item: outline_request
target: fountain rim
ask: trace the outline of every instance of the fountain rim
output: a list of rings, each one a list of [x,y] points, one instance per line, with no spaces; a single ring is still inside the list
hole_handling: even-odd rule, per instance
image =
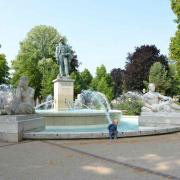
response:
[[[58,111],[53,109],[49,110],[35,110],[36,114],[38,114],[44,116],[90,116],[90,115],[92,116],[103,115],[107,112],[106,110],[102,110],[88,109],[75,109],[71,110],[67,109],[69,110],[66,109]],[[118,110],[109,110],[109,113],[118,113],[122,115],[122,111]]]

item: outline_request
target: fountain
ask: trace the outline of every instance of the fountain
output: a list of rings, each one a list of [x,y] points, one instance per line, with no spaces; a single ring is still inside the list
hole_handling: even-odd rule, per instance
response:
[[[108,125],[115,119],[119,121],[118,130],[119,132],[118,137],[131,136],[135,136],[159,134],[170,132],[180,131],[180,124],[178,120],[174,122],[174,124],[168,121],[168,127],[163,128],[159,127],[152,127],[146,126],[140,127],[137,116],[126,117],[126,119],[122,119],[122,114],[120,110],[112,110],[105,95],[99,92],[88,90],[84,90],[80,93],[74,103],[74,80],[69,77],[69,65],[72,59],[72,51],[70,46],[69,46],[63,42],[56,47],[56,59],[59,66],[59,73],[56,79],[53,81],[54,85],[54,99],[51,95],[47,97],[45,102],[37,106],[34,111],[32,100],[33,100],[34,90],[22,82],[16,90],[16,96],[10,87],[4,85],[0,86],[0,111],[0,115],[7,114],[0,117],[0,139],[13,142],[18,142],[24,139],[54,139],[99,138],[108,137]],[[141,123],[146,116],[140,117]],[[9,111],[6,110],[10,107]]]
[[[44,139],[55,133],[58,137],[58,138],[62,138],[62,133],[64,138],[69,137],[72,133],[76,131],[76,134],[73,135],[77,137],[77,132],[92,132],[98,128],[98,132],[102,133],[107,130],[108,124],[111,123],[111,119],[116,119],[120,121],[121,115],[121,111],[117,110],[111,110],[110,106],[104,94],[98,92],[87,90],[82,91],[82,93],[78,95],[78,98],[73,103],[74,97],[74,81],[69,76],[69,65],[72,59],[71,51],[71,47],[65,43],[62,38],[62,42],[60,42],[56,48],[56,59],[59,66],[59,73],[56,79],[53,81],[54,85],[54,101],[51,100],[44,103],[35,108],[37,114],[43,117],[45,122],[45,128],[43,132],[35,132],[25,133],[24,138],[41,138],[37,135],[43,134]],[[49,102],[53,102],[53,109],[42,109],[41,105],[46,107]],[[64,134],[66,130],[69,133]]]
[[[36,109],[36,113],[44,117],[46,127],[53,127],[55,128],[65,126],[78,126],[99,125],[111,123],[111,118],[120,119],[121,111],[115,111],[111,110],[108,102],[105,96],[101,93],[88,90],[82,92],[75,101],[73,104],[74,96],[74,80],[70,78],[69,73],[69,65],[72,59],[72,50],[70,46],[66,44],[65,40],[63,38],[60,43],[57,45],[55,54],[57,62],[59,65],[59,73],[56,79],[53,81],[54,85],[54,102],[53,109],[43,110]]]
[[[73,92],[73,81],[69,78],[57,78],[54,82],[54,91],[59,91],[53,93],[55,94],[64,95],[60,98],[56,99],[56,97],[48,96],[45,102],[37,106],[35,110],[36,114],[12,115],[8,115],[0,116],[0,139],[11,142],[17,142],[23,139],[62,139],[97,138],[103,138],[108,137],[108,124],[111,123],[111,119],[119,119],[118,131],[119,131],[118,137],[131,136],[151,135],[156,134],[162,134],[170,132],[175,132],[180,131],[180,124],[178,120],[173,119],[173,121],[166,120],[165,121],[162,128],[162,119],[161,123],[157,120],[151,128],[152,124],[138,126],[138,116],[122,117],[121,111],[115,110],[111,110],[110,106],[106,98],[102,93],[89,90],[83,90],[77,97],[75,102],[71,101],[73,94],[70,94],[70,99],[68,94]],[[9,86],[2,85],[0,88],[0,105],[3,106],[11,102],[11,98],[9,97],[14,97],[14,92]],[[142,118],[140,115],[140,122],[142,125]],[[160,123],[160,126],[157,126],[157,123]],[[66,91],[70,89],[69,92]]]
[[[77,132],[92,132],[95,130],[99,132],[107,131],[107,127],[110,122],[111,124],[111,119],[118,119],[120,122],[121,115],[121,111],[115,110],[111,110],[108,102],[105,96],[101,93],[88,90],[82,92],[79,96],[83,97],[83,102],[81,108],[78,108],[77,104],[78,98],[75,103],[73,103],[74,97],[74,80],[69,77],[69,65],[72,59],[72,51],[70,46],[63,42],[60,42],[56,49],[56,59],[59,66],[59,73],[56,79],[53,81],[54,85],[54,96],[53,101],[51,96],[47,97],[47,102],[37,106],[34,112],[32,100],[34,95],[34,90],[23,83],[17,88],[15,93],[8,92],[8,95],[5,99],[1,98],[2,112],[0,113],[5,115],[0,117],[0,136],[2,131],[2,136],[0,139],[16,142],[20,141],[24,138],[38,138],[38,133],[42,134],[43,133],[46,135],[41,138],[49,138],[49,133],[47,132],[51,132],[50,134],[56,134],[60,137],[66,131],[69,133],[64,134],[63,138],[69,137],[69,135],[73,133],[73,130]],[[8,131],[2,126],[5,121],[7,127]],[[7,101],[10,96],[11,94],[13,100]],[[45,107],[45,109],[41,109],[41,105]],[[27,103],[23,101],[29,99]],[[22,89],[25,92],[21,92]],[[5,95],[1,95],[2,98]],[[11,119],[13,119],[14,125]],[[24,77],[19,80],[21,81]]]
[[[43,117],[45,122],[45,126],[44,130],[37,130],[24,133],[24,138],[33,139],[55,139],[78,138],[86,138],[101,137],[104,133],[107,137],[108,129],[107,131],[108,124],[110,124],[112,119],[117,119],[120,125],[121,115],[121,111],[117,110],[111,110],[110,106],[107,99],[105,95],[99,92],[88,90],[82,90],[81,94],[78,94],[77,98],[74,103],[72,100],[73,98],[73,80],[67,77],[63,77],[61,78],[57,77],[57,79],[53,81],[54,83],[54,101],[50,98],[46,98],[46,102],[40,104],[35,108],[35,112],[39,115]],[[54,108],[45,108],[49,105]],[[135,127],[137,128],[137,126],[132,126]]]
[[[47,109],[45,108],[47,104],[57,102],[57,100],[56,99],[42,103],[36,107],[36,113],[44,117],[46,126],[50,127],[67,126],[77,126],[98,125],[106,125],[110,123],[111,123],[111,119],[118,119],[120,122],[121,112],[122,111],[115,110],[111,110],[110,106],[104,94],[97,92],[89,90],[83,90],[81,94],[78,95],[76,100],[75,101],[75,102],[66,99],[65,97],[62,106],[59,104],[61,106],[56,109],[55,108],[51,109]],[[41,108],[41,106],[44,106],[44,109]],[[65,107],[65,104],[67,108],[63,108]]]
[[[137,116],[126,117],[124,120],[121,114],[121,111],[115,110],[111,110],[110,106],[105,95],[99,92],[88,90],[83,90],[78,96],[74,103],[65,95],[68,94],[67,89],[72,89],[67,87],[68,83],[66,84],[66,88],[63,87],[64,83],[60,82],[65,80],[60,78],[59,80],[55,80],[54,83],[58,82],[61,84],[56,87],[62,87],[60,92],[53,92],[56,94],[64,93],[64,101],[59,102],[60,107],[56,104],[57,100],[54,96],[54,106],[58,109],[52,109],[44,110],[36,108],[36,113],[44,117],[45,121],[45,129],[41,131],[33,131],[24,133],[24,138],[29,139],[64,139],[95,138],[99,138],[108,137],[108,132],[107,128],[109,123],[111,123],[111,119],[119,119],[118,131],[119,131],[118,137],[131,136],[139,136],[146,135],[161,134],[175,132],[180,131],[180,123],[176,121],[176,124],[173,124],[175,119],[171,122],[164,122],[159,126],[150,124],[149,126],[143,125],[139,126],[139,119]],[[61,92],[65,88],[66,92]],[[69,82],[73,80],[68,79]],[[61,103],[63,103],[62,108],[61,107]],[[53,88],[57,91],[58,89]],[[140,121],[142,124],[142,119]],[[41,104],[44,105],[45,103]]]

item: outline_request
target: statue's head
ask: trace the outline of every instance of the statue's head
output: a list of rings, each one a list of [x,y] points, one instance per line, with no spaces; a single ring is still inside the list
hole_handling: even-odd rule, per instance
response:
[[[22,76],[21,78],[20,76],[19,86],[23,88],[27,88],[28,86],[28,78],[26,76]]]
[[[60,39],[60,42],[58,43],[67,44],[67,38],[64,36],[63,35]]]
[[[153,92],[155,91],[155,84],[154,83],[150,83],[148,86],[148,89]]]

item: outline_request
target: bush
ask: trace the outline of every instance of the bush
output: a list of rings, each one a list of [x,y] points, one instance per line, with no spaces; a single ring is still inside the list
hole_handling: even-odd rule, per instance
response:
[[[112,104],[112,108],[115,109],[121,110],[124,116],[125,115],[140,115],[141,111],[141,108],[143,105],[142,101],[137,100],[133,101],[129,101],[131,100],[127,101],[126,101],[120,104]]]

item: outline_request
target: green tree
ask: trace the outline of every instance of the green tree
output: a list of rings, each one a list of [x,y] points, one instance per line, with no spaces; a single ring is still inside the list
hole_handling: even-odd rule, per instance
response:
[[[9,79],[9,71],[8,73],[9,69],[9,68],[7,64],[6,58],[4,54],[0,54],[0,84],[7,83]]]
[[[110,74],[106,72],[106,69],[104,65],[99,66],[101,67],[97,67],[96,72],[96,77],[92,80],[91,85],[92,89],[103,93],[107,96],[108,100],[111,101],[113,97],[113,86],[112,79]]]
[[[36,91],[35,92],[35,97],[40,96],[42,85],[41,81],[43,76],[41,71],[40,70],[38,65],[39,61],[44,60],[50,58],[54,60],[55,63],[55,55],[54,55],[56,45],[59,43],[61,36],[57,31],[56,29],[50,26],[41,25],[33,27],[29,33],[28,33],[26,38],[21,42],[20,43],[20,49],[18,54],[16,58],[12,63],[12,66],[15,71],[15,72],[12,79],[12,83],[16,85],[20,77],[20,76],[25,75],[28,77],[30,86],[34,87]]]
[[[75,71],[71,73],[70,77],[75,80],[74,83],[74,95],[76,98],[77,94],[80,94],[82,89],[83,89],[84,83],[82,78],[79,72],[77,71]]]
[[[124,70],[123,70],[119,68],[115,68],[111,70],[111,76],[113,81],[114,89],[114,97],[116,97],[116,98],[120,96],[122,94],[123,90],[123,82]]]
[[[83,89],[89,89],[90,87],[91,82],[93,78],[89,70],[87,69],[83,69],[85,70],[81,72],[80,75],[83,82]]]
[[[177,65],[177,77],[180,82],[180,0],[171,0],[171,7],[173,11],[177,18],[175,21],[177,24],[177,30],[174,37],[172,37],[170,43],[169,52],[170,58],[176,61]]]
[[[167,95],[172,96],[176,96],[180,94],[180,82],[177,75],[177,64],[175,63],[170,63],[169,66],[169,71],[168,75],[170,82],[170,87],[166,92]]]
[[[160,62],[157,62],[153,64],[150,69],[149,78],[149,83],[154,83],[156,87],[156,91],[161,92],[159,93],[165,94],[165,93],[170,87],[170,81],[168,77],[167,72]]]
[[[170,58],[176,61],[177,66],[177,70],[178,74],[177,73],[179,80],[180,78],[180,30],[177,30],[177,31],[174,37],[171,38],[170,47],[169,49],[170,53]]]
[[[42,87],[40,91],[40,93],[43,99],[44,98],[48,96],[48,95],[53,93],[53,84],[52,80],[54,80],[57,76],[59,70],[58,65],[53,61],[54,60],[50,58],[48,59],[43,59],[38,62],[38,68],[40,71],[42,75],[41,86]]]
[[[136,47],[134,52],[128,54],[127,60],[125,68],[124,78],[124,87],[128,89],[126,90],[137,90],[142,91],[144,87],[144,81],[148,81],[149,74],[150,68],[155,62],[161,62],[161,63],[166,70],[168,70],[168,60],[166,56],[160,54],[160,52],[155,45],[143,45],[139,47]]]
[[[174,21],[178,24],[178,29],[180,29],[180,0],[171,0],[171,7],[174,13],[177,17],[178,18]]]

